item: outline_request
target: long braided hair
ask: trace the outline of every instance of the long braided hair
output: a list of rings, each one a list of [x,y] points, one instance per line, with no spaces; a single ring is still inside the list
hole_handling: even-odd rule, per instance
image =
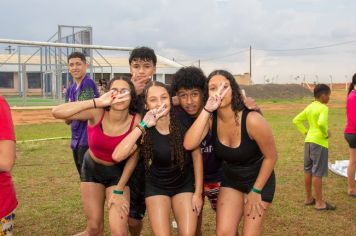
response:
[[[171,108],[169,114],[170,118],[169,129],[169,141],[171,153],[171,160],[174,165],[178,164],[182,171],[187,159],[186,157],[187,153],[184,149],[183,145],[184,135],[182,127],[180,123],[175,114],[171,97],[170,98]],[[141,147],[141,151],[144,158],[146,172],[149,172],[149,168],[152,162],[153,158],[153,151],[152,134],[154,127],[150,127],[147,131],[143,138],[143,144]],[[151,87],[156,86],[162,87],[167,90],[168,96],[169,94],[168,88],[162,83],[155,81],[150,81],[145,87],[143,92],[144,96],[145,103],[147,106],[147,95]],[[149,111],[145,109],[142,115],[142,117]]]
[[[207,84],[209,84],[209,82],[213,76],[218,75],[224,76],[230,83],[232,93],[231,104],[231,108],[234,112],[236,125],[239,125],[239,119],[238,112],[243,110],[245,108],[243,97],[241,91],[241,90],[234,77],[231,73],[225,70],[214,70],[214,71],[210,73],[207,80]],[[205,91],[207,99],[209,96],[208,89],[208,85]]]

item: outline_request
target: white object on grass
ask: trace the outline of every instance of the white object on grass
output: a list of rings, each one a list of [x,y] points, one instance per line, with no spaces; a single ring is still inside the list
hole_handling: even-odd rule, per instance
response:
[[[347,177],[347,168],[349,164],[349,160],[336,160],[334,164],[330,163],[328,163],[328,166],[329,170],[338,175],[345,177]],[[356,181],[356,176],[355,179]]]

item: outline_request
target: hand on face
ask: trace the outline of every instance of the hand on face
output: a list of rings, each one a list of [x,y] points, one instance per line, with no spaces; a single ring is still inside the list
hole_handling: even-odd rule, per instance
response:
[[[163,116],[167,115],[169,111],[166,105],[167,104],[163,104],[158,108],[152,109],[147,112],[143,119],[143,121],[147,126],[149,128],[156,125],[157,121],[158,120]]]
[[[118,89],[111,89],[111,90],[106,93],[105,93],[97,99],[96,106],[99,107],[104,107],[109,106],[113,104],[126,101],[130,99],[130,93],[128,90],[120,93],[116,90]]]
[[[227,93],[229,91],[230,87],[227,82],[224,82],[220,84],[216,92],[210,96],[209,97],[207,102],[205,106],[205,109],[211,112],[212,112],[219,108],[223,99]]]
[[[143,90],[147,83],[151,81],[152,77],[153,76],[147,76],[142,77],[137,75],[138,74],[133,74],[131,80],[135,88],[137,95],[138,95],[142,94]]]

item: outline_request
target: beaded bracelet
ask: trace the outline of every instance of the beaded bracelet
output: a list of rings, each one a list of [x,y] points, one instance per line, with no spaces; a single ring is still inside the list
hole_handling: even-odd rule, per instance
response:
[[[147,134],[146,133],[146,131],[144,127],[143,128],[141,124],[137,124],[136,127],[139,128],[143,135]]]

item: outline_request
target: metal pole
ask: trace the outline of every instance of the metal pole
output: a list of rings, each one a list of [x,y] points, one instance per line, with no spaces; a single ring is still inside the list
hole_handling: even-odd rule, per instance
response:
[[[90,76],[93,80],[94,79],[93,74],[93,51],[92,49],[88,50],[90,51]],[[93,41],[92,39],[93,35],[92,31],[92,27],[88,27],[89,31],[90,39],[88,40],[90,40],[89,44],[92,45]]]
[[[249,56],[250,62],[250,81],[252,81],[252,48],[250,44],[250,58]]]
[[[58,49],[59,56],[58,54],[59,60],[57,62],[57,69],[58,79],[57,77],[58,82],[59,83],[57,83],[59,87],[58,88],[58,100],[61,101],[62,99],[62,49],[60,46]],[[60,28],[58,25],[58,37],[60,42],[62,42],[62,38],[60,30]]]
[[[21,74],[22,76],[21,71],[21,48],[19,45],[18,50],[18,83],[19,89],[18,87],[19,92],[19,96],[22,97],[22,83]]]

